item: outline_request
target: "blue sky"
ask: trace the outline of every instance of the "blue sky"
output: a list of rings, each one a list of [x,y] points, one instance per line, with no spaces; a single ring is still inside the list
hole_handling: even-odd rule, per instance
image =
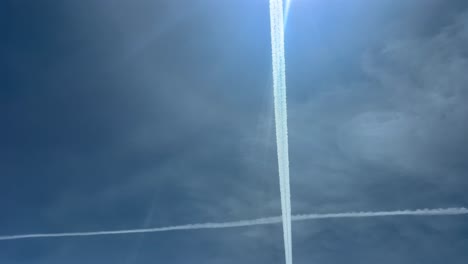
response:
[[[1,58],[0,97],[0,235],[31,233],[105,230],[163,226],[192,223],[230,221],[280,215],[280,202],[273,120],[269,21],[267,0],[228,0],[162,1],[149,0],[57,1],[7,1],[0,5],[0,54]],[[468,3],[464,1],[423,0],[341,1],[292,0],[286,34],[286,55],[288,94],[292,207],[293,213],[326,213],[468,206],[467,152],[468,96]],[[0,241],[0,263],[14,264],[97,263],[284,263],[281,225],[218,230],[206,230],[100,237]],[[324,220],[293,223],[293,253],[295,263],[467,263],[468,227],[466,215],[421,218],[405,217]]]

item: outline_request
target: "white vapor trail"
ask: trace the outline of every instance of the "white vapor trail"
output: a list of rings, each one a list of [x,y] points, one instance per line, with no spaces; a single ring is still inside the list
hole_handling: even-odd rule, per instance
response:
[[[291,4],[291,0],[287,0],[285,1],[284,14],[284,23],[285,29],[287,24],[289,13],[289,12]]]
[[[148,233],[163,232],[181,230],[215,229],[241,227],[274,224],[282,223],[282,216],[276,216],[274,217],[270,217],[248,220],[244,220],[232,222],[210,223],[192,224],[153,228],[136,229],[105,231],[81,232],[55,233],[29,234],[0,236],[0,241],[5,240],[13,240],[39,238],[79,237],[90,236],[119,235],[127,234]],[[460,208],[428,209],[392,211],[368,212],[353,212],[343,213],[321,214],[305,214],[292,216],[292,220],[296,221],[300,221],[317,219],[340,218],[356,218],[373,217],[396,216],[425,216],[448,215],[459,215],[468,214],[468,209],[462,207]]]
[[[274,102],[276,131],[277,151],[281,201],[283,230],[285,257],[286,264],[292,264],[292,250],[291,217],[291,207],[289,173],[288,139],[287,118],[286,88],[285,71],[284,29],[283,6],[283,0],[270,0],[269,4],[270,10],[271,43],[272,47],[272,59]]]

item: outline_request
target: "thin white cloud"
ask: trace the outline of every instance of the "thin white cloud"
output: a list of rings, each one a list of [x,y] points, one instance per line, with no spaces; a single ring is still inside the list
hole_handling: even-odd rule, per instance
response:
[[[286,264],[292,264],[292,250],[291,217],[291,205],[289,175],[288,137],[287,118],[286,88],[285,71],[284,33],[283,0],[270,0],[270,18],[271,34],[272,56],[273,81],[274,91],[274,101],[275,117],[277,145],[278,165],[280,184],[281,203],[283,224],[283,232]]]
[[[13,240],[39,238],[81,237],[88,236],[121,235],[127,234],[148,233],[162,232],[182,230],[215,229],[242,227],[282,223],[282,216],[276,216],[274,217],[270,217],[230,222],[192,224],[153,228],[104,231],[80,232],[54,233],[30,234],[14,235],[0,236],[0,240]],[[468,214],[468,208],[460,207],[462,208],[450,208],[428,209],[408,210],[390,211],[368,212],[353,212],[343,213],[321,214],[309,214],[295,215],[290,218],[294,221],[299,221],[319,219],[340,218],[356,218],[394,216],[426,216],[449,215],[461,215]]]

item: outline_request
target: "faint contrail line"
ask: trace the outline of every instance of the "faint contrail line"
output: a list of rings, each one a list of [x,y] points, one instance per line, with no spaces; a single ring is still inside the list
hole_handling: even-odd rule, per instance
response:
[[[287,23],[288,19],[289,13],[291,2],[291,0],[287,0],[285,1],[284,14],[284,27],[286,28]]]
[[[244,220],[232,222],[210,223],[191,224],[174,226],[152,228],[104,231],[82,232],[54,233],[32,234],[12,235],[0,236],[0,240],[13,240],[37,238],[50,238],[69,237],[92,236],[117,235],[127,234],[148,233],[182,230],[215,229],[241,227],[274,224],[282,223],[282,216],[276,216],[274,217],[270,217],[248,220]],[[369,212],[354,212],[342,213],[320,214],[305,214],[292,216],[292,220],[297,221],[311,220],[316,219],[339,218],[356,218],[373,217],[396,216],[424,216],[447,215],[457,215],[468,214],[468,209],[463,207],[459,208],[429,209],[391,211]]]
[[[277,149],[280,188],[282,215],[285,258],[286,264],[292,264],[292,250],[291,217],[291,207],[289,173],[288,140],[287,117],[286,89],[285,68],[284,33],[283,0],[270,0],[269,4],[270,10],[271,43],[272,49],[272,63],[273,79],[274,101]]]

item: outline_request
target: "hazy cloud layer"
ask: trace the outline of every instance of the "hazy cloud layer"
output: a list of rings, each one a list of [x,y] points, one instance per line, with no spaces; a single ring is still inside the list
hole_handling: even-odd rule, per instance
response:
[[[28,1],[7,1],[0,20],[4,30],[0,46],[1,66],[7,74],[0,76],[0,210],[0,234],[101,230],[174,225],[198,222],[219,222],[279,215],[280,203],[273,124],[268,1],[144,1],[47,1],[39,3]],[[467,206],[467,106],[468,5],[463,1],[422,0],[412,1],[298,1],[292,1],[286,37],[292,204],[292,213],[325,213]],[[119,237],[84,238],[47,241],[19,241],[0,244],[0,263],[126,263],[284,263],[281,226],[263,226],[237,230],[214,230]],[[294,257],[296,263],[465,263],[468,232],[466,217],[454,216],[431,219],[409,218],[350,219],[293,223]]]

